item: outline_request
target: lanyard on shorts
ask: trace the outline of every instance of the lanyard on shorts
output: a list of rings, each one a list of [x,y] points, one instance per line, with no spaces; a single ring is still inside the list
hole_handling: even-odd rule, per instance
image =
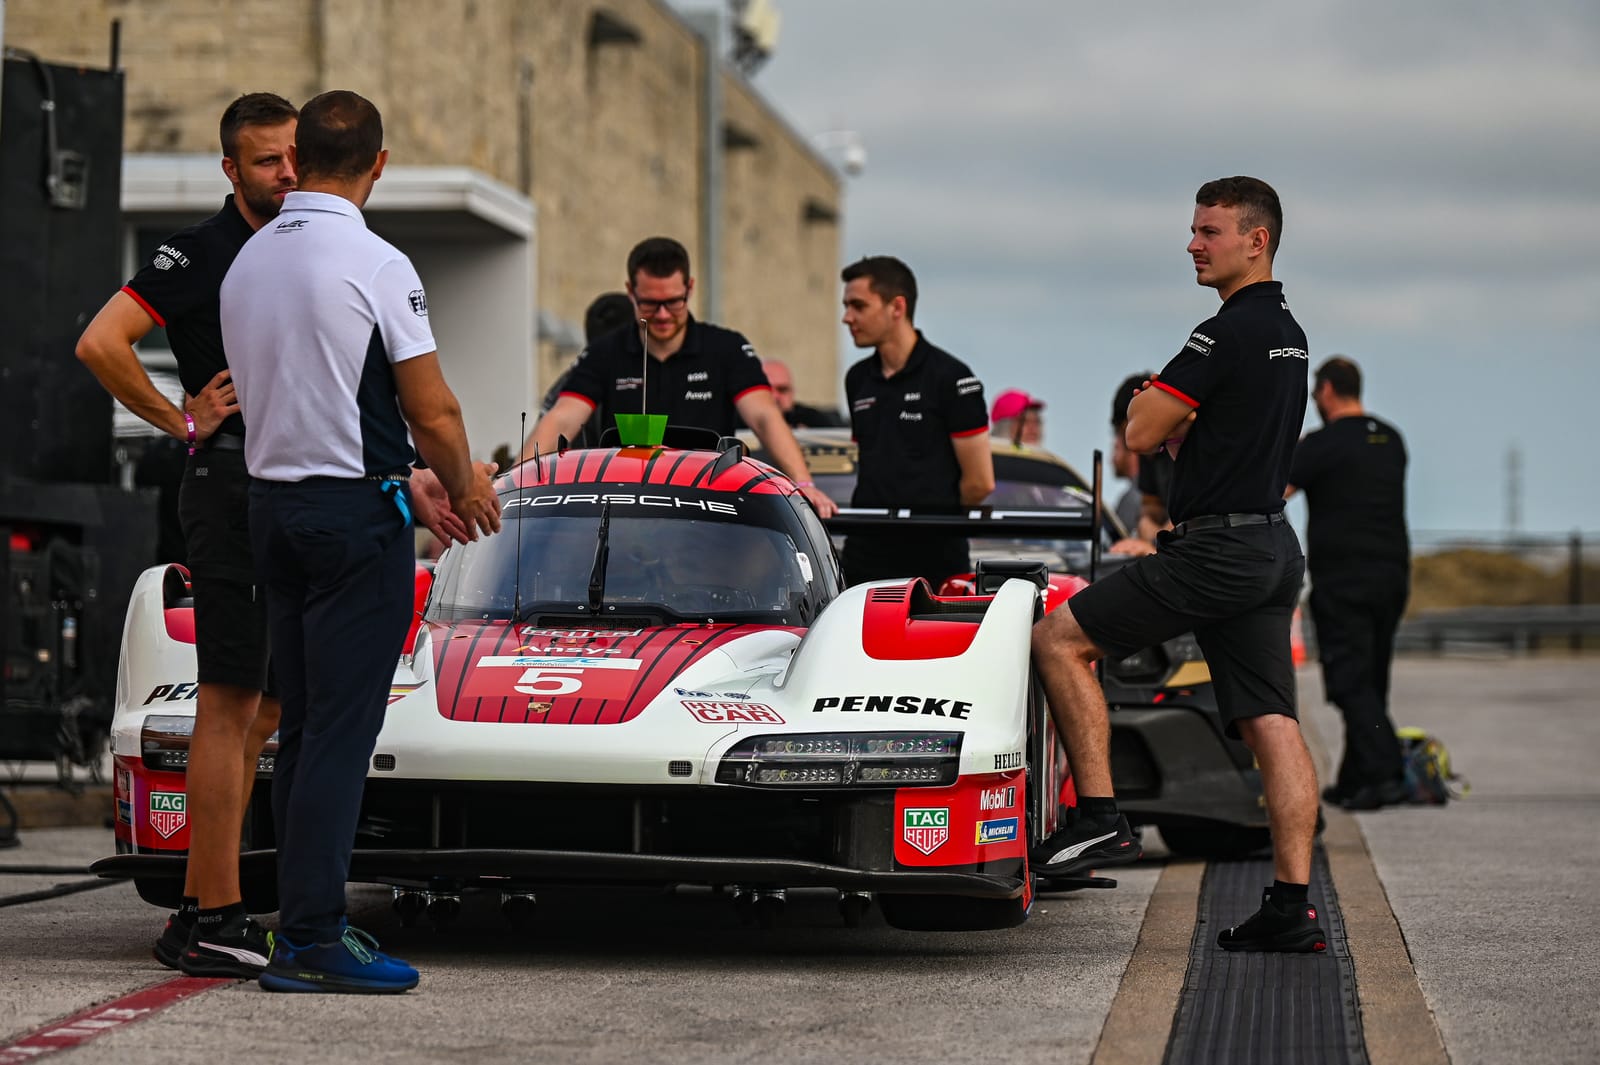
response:
[[[412,525],[412,516],[410,508],[405,499],[403,488],[405,482],[401,480],[385,480],[382,485],[382,491],[393,499],[407,526]]]

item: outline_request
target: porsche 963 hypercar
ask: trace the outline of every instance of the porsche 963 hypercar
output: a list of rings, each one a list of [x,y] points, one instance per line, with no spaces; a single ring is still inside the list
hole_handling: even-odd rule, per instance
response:
[[[509,915],[524,911],[538,888],[554,885],[724,885],[770,915],[791,887],[837,888],[848,921],[875,898],[889,924],[918,930],[1010,927],[1025,919],[1035,892],[1026,850],[1055,827],[1065,768],[1029,665],[1029,630],[1043,609],[1044,567],[998,561],[979,570],[976,595],[937,596],[922,581],[891,581],[844,589],[829,535],[793,483],[728,440],[719,451],[655,447],[569,451],[526,462],[497,482],[504,518],[500,534],[447,551],[432,573],[418,569],[419,622],[395,670],[385,724],[372,754],[350,878],[393,886],[404,918],[425,906],[442,921],[468,889],[500,891]],[[187,828],[184,768],[194,709],[192,628],[181,571],[156,567],[142,576],[127,618],[114,734],[118,855],[96,864],[101,875],[133,877],[148,900],[170,905],[180,888]],[[240,870],[252,908],[271,908],[274,847],[265,785],[257,789]],[[1058,535],[1088,535],[1088,510],[1036,516]],[[996,518],[1022,535],[1041,531],[1019,510]]]

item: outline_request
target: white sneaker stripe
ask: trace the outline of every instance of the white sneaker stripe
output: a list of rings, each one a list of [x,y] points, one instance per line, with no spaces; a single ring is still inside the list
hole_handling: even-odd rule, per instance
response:
[[[225,945],[201,941],[198,945],[202,948],[224,954],[244,963],[265,967],[268,963],[268,959],[264,956],[249,949],[230,947]]]
[[[1070,860],[1077,857],[1093,845],[1116,837],[1118,832],[1114,830],[1103,835],[1070,846],[1059,851],[1050,858],[1043,864],[1051,865]]]

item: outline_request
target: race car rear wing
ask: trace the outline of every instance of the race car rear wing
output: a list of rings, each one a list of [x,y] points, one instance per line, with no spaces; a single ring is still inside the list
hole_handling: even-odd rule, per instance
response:
[[[1102,453],[1097,449],[1093,455],[1091,500],[1075,506],[1044,508],[1024,508],[983,506],[948,509],[898,507],[842,507],[823,523],[831,533],[848,534],[854,531],[890,531],[913,535],[918,532],[948,532],[981,539],[1040,538],[1089,541],[1090,547],[1089,581],[1097,579],[1101,553],[1098,516],[1101,512],[1102,476]]]
[[[1075,508],[1030,509],[981,506],[948,511],[916,508],[844,507],[823,522],[830,531],[843,533],[868,530],[913,532],[947,532],[982,538],[1017,538],[1090,539],[1095,536],[1094,508],[1086,504]]]

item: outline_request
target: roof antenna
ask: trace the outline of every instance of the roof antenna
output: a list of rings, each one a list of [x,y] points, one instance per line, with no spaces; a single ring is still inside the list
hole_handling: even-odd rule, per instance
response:
[[[648,364],[650,360],[648,349],[648,317],[640,317],[638,321],[641,340],[642,361],[641,370],[641,415],[648,414],[648,393],[647,384]]]
[[[520,591],[521,529],[524,507],[519,505],[517,509],[514,573],[514,598],[511,622],[513,628],[520,620]],[[526,411],[522,410],[519,420],[519,437],[526,439],[525,427],[526,419]],[[536,475],[541,466],[538,454],[538,446],[536,442],[534,459]]]

